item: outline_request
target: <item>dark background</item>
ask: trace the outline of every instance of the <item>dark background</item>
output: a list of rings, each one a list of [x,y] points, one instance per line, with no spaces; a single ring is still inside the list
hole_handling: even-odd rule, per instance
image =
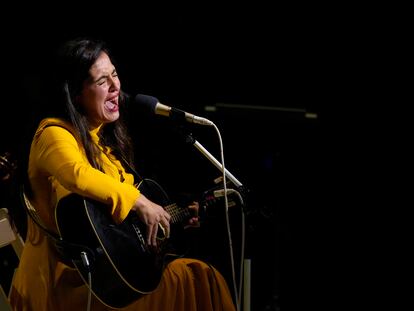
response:
[[[331,306],[331,297],[340,293],[333,285],[340,272],[332,264],[336,256],[334,232],[339,221],[335,211],[342,201],[332,197],[336,187],[332,176],[340,170],[335,159],[341,149],[338,145],[339,136],[331,138],[337,115],[332,111],[338,111],[348,101],[346,89],[353,87],[349,79],[353,49],[347,43],[347,24],[338,9],[300,6],[293,8],[250,6],[241,7],[174,7],[174,13],[167,8],[163,11],[124,7],[112,7],[57,9],[54,13],[38,15],[20,12],[11,24],[6,25],[1,49],[3,84],[3,95],[0,152],[8,151],[18,159],[32,135],[31,128],[34,117],[41,112],[48,97],[48,81],[51,69],[51,60],[58,45],[68,39],[80,36],[90,36],[105,40],[114,55],[124,91],[133,95],[139,93],[155,96],[163,103],[210,119],[217,125],[222,135],[226,168],[249,190],[246,199],[246,257],[252,259],[252,310],[293,310],[300,305],[311,307]],[[142,113],[139,107],[131,107],[128,115],[137,155],[137,167],[140,173],[157,179],[173,197],[188,196],[196,198],[214,185],[213,180],[221,173],[192,146],[183,142],[176,126],[167,119]],[[231,284],[228,262],[222,252],[228,252],[225,230],[213,227],[203,234],[205,250],[218,251],[211,259],[221,270]],[[213,128],[186,124],[186,130],[220,161],[218,136]],[[220,104],[234,104],[233,108],[217,108],[216,112],[205,111],[205,107]],[[235,245],[239,243],[238,220],[233,220]],[[306,118],[306,113],[313,113],[317,118]]]

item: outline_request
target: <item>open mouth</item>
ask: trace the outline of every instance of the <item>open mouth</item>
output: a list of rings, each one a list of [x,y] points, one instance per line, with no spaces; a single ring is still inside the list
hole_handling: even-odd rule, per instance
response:
[[[113,112],[119,111],[117,110],[119,109],[118,106],[117,99],[115,98],[113,98],[113,99],[105,101],[105,107],[108,111]]]

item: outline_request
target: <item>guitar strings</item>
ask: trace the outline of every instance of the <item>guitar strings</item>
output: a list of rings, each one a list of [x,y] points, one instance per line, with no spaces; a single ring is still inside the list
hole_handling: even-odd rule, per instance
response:
[[[188,210],[184,209],[180,209],[177,204],[173,204],[165,206],[165,210],[170,214],[174,224],[182,221],[186,218],[190,216],[190,214]]]

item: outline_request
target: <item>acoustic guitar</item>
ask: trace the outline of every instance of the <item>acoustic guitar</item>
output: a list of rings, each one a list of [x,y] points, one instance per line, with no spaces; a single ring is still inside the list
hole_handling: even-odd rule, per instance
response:
[[[183,234],[184,230],[183,224],[192,216],[190,211],[187,207],[183,208],[169,202],[168,196],[158,183],[150,179],[144,179],[138,186],[139,191],[152,201],[162,206],[171,215],[170,228],[170,238],[165,238],[163,230],[159,230],[157,235],[158,247],[147,247],[145,236],[146,232],[146,225],[140,221],[135,212],[131,212],[121,224],[114,223],[107,207],[103,204],[76,194],[71,194],[61,199],[56,209],[55,218],[60,236],[65,241],[77,245],[81,245],[87,254],[90,264],[89,268],[82,263],[81,256],[70,259],[88,286],[88,273],[90,273],[92,284],[90,290],[103,304],[115,308],[120,308],[128,305],[143,295],[153,292],[159,284],[164,268],[168,262],[175,258],[182,256],[177,245]]]

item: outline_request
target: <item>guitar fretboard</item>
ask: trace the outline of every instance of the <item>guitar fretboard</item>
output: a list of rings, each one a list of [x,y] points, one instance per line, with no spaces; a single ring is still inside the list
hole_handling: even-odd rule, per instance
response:
[[[171,216],[171,223],[176,224],[176,223],[180,223],[187,219],[191,217],[189,210],[187,209],[181,208],[176,204],[172,204],[164,207],[164,208]]]

